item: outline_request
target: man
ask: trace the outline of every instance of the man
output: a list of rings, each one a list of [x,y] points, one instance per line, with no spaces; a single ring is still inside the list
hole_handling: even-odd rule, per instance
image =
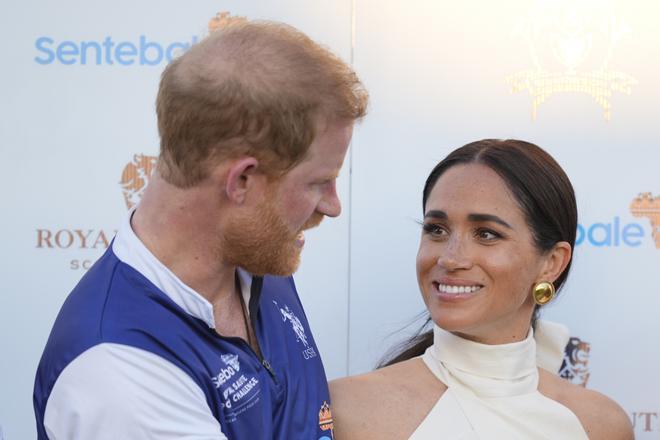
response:
[[[54,325],[38,369],[34,397],[39,439],[306,439],[332,438],[332,427],[325,374],[290,274],[296,270],[304,242],[303,231],[319,224],[324,216],[336,217],[341,211],[334,183],[348,148],[354,122],[366,113],[367,94],[351,68],[292,27],[267,22],[241,22],[218,30],[172,63],[163,72],[156,105],[162,147],[156,171],[138,207],[129,216],[109,248],[68,297]]]

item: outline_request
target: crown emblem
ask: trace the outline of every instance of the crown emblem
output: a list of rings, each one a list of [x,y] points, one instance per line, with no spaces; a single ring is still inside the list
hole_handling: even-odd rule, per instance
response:
[[[610,70],[608,65],[614,49],[619,41],[631,31],[623,21],[615,16],[611,5],[586,1],[558,0],[550,2],[538,0],[526,18],[521,19],[514,33],[526,41],[534,65],[533,69],[523,70],[506,78],[512,93],[528,90],[532,98],[532,118],[536,119],[538,107],[554,94],[571,92],[588,94],[601,106],[606,120],[611,118],[611,97],[614,92],[631,93],[632,86],[638,83],[636,79],[626,73]]]
[[[140,154],[135,154],[132,162],[126,165],[122,172],[120,183],[127,208],[130,209],[138,204],[155,168],[157,157]]]
[[[248,20],[244,17],[236,16],[232,16],[229,12],[225,11],[221,11],[216,14],[208,23],[208,28],[209,34],[220,29],[223,29],[230,25],[236,23],[240,23]]]
[[[331,430],[334,428],[332,415],[330,407],[328,403],[324,402],[319,412],[319,424],[320,428],[324,431]]]
[[[630,211],[634,217],[645,217],[650,220],[652,228],[652,235],[655,242],[656,248],[660,249],[660,196],[654,198],[651,193],[647,192],[648,193],[642,193],[631,202]]]

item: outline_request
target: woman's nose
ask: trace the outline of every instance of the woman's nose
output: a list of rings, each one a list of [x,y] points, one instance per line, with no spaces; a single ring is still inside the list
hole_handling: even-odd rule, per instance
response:
[[[448,271],[454,271],[462,269],[469,269],[472,265],[472,260],[470,257],[467,246],[461,238],[456,236],[451,236],[441,251],[441,252],[436,263]]]

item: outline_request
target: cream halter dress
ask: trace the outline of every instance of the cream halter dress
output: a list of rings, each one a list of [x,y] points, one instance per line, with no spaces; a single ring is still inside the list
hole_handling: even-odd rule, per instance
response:
[[[561,404],[541,394],[538,390],[538,365],[552,372],[559,370],[568,333],[562,325],[538,321],[536,341],[532,329],[524,341],[500,345],[486,345],[464,339],[435,326],[434,331],[434,343],[421,357],[428,367],[448,388],[409,439],[413,440],[524,439],[544,439],[561,440],[588,439],[585,431],[575,414]]]

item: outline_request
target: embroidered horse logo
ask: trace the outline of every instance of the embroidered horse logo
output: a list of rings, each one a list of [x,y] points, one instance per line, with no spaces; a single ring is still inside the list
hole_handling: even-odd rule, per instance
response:
[[[283,309],[276,303],[278,302],[272,301],[279,309],[283,319],[283,322],[289,321],[291,323],[293,331],[295,332],[297,341],[301,341],[305,347],[308,347],[308,343],[304,328],[301,322],[297,316],[289,309],[286,304]]]

